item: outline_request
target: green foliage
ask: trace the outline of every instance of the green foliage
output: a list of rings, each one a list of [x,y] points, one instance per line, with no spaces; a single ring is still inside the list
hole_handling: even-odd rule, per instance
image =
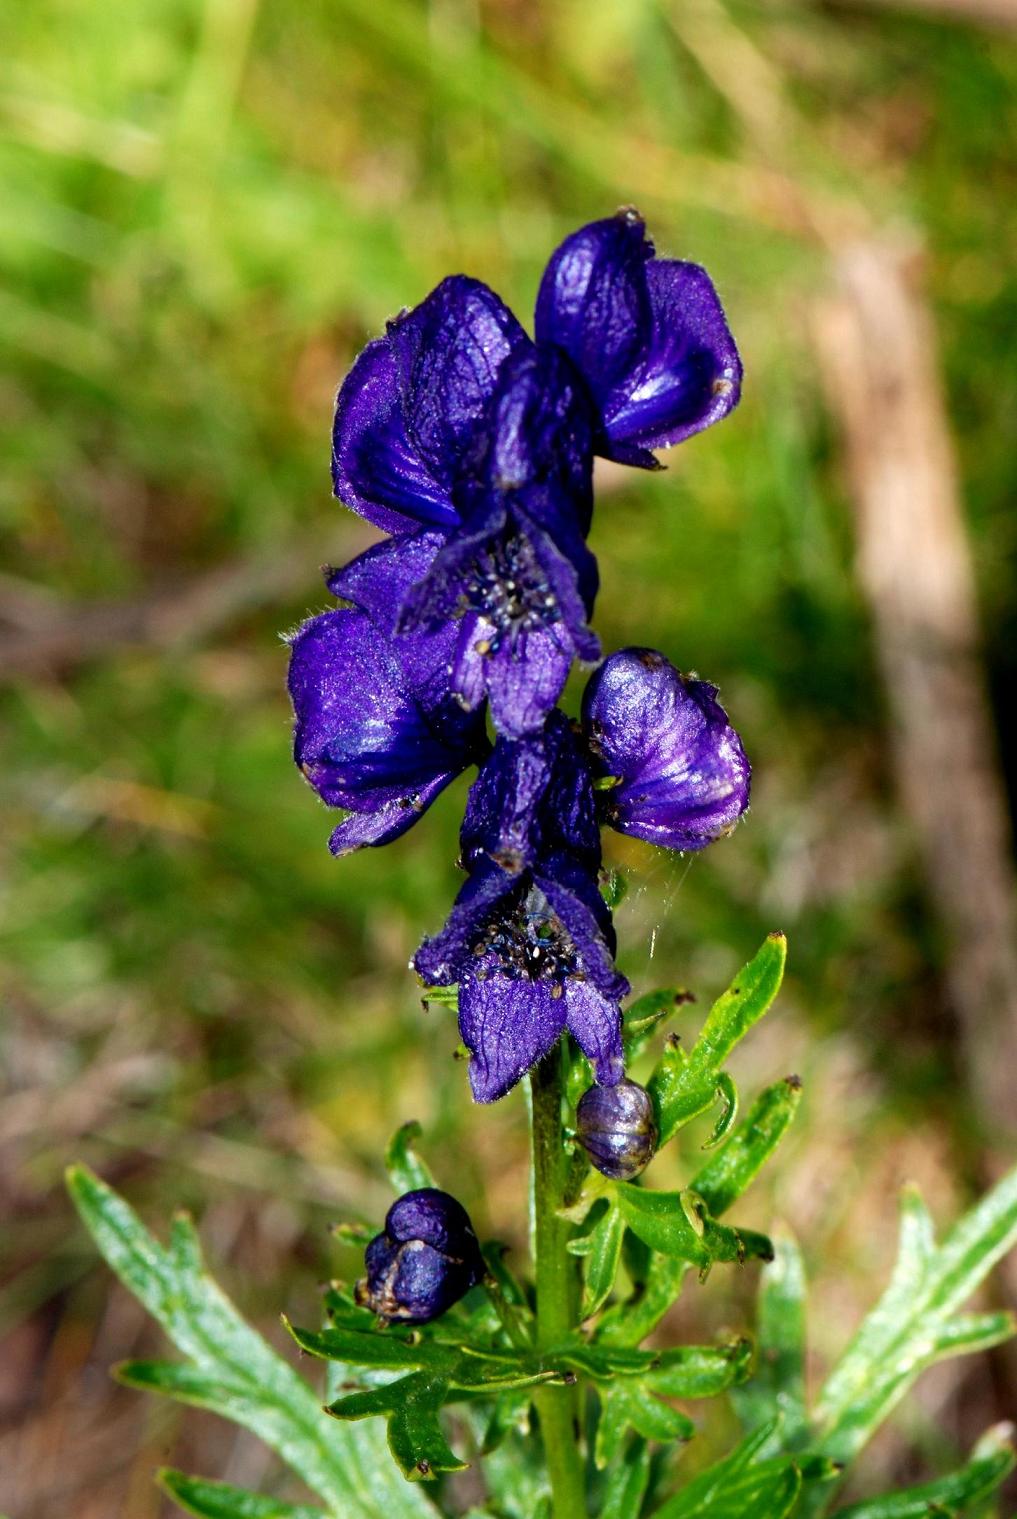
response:
[[[961,1469],[945,1477],[892,1494],[854,1504],[836,1511],[833,1519],[934,1519],[954,1519],[994,1493],[1014,1468],[1017,1458],[1013,1445],[1013,1426],[999,1425],[988,1431],[976,1447],[969,1462]]]
[[[383,1442],[371,1432],[359,1439],[322,1418],[320,1400],[302,1380],[242,1319],[205,1270],[191,1221],[179,1214],[174,1221],[168,1248],[160,1245],[146,1230],[130,1207],[87,1169],[79,1166],[68,1172],[68,1186],[79,1213],[111,1268],[160,1324],[186,1359],[183,1363],[130,1363],[120,1371],[126,1381],[213,1409],[256,1433],[322,1498],[336,1519],[389,1519],[393,1509],[411,1519],[431,1512],[423,1501],[410,1494],[387,1460]]]
[[[805,1375],[805,1276],[798,1247],[788,1231],[782,1230],[774,1233],[774,1261],[762,1276],[756,1325],[758,1354],[755,1374],[751,1381],[734,1392],[734,1400],[745,1428],[756,1429],[772,1421],[780,1429],[783,1446],[791,1451],[797,1449],[806,1430]]]
[[[754,959],[740,973],[713,1006],[694,1047],[687,1055],[678,1042],[671,1042],[650,1078],[649,1087],[657,1112],[661,1144],[666,1142],[683,1126],[708,1109],[720,1095],[730,1109],[733,1105],[728,1085],[721,1081],[723,1063],[739,1040],[770,1008],[780,989],[786,958],[786,938],[779,932],[769,935]]]
[[[421,1133],[421,1124],[411,1120],[403,1124],[391,1138],[385,1152],[385,1165],[393,1188],[398,1196],[410,1191],[435,1186],[434,1178],[426,1164],[416,1153],[415,1144]]]
[[[748,1438],[727,1457],[695,1478],[653,1514],[653,1519],[745,1519],[749,1514],[755,1519],[784,1519],[793,1509],[802,1485],[801,1470],[789,1457],[759,1461],[755,1459],[771,1431],[765,1428]]]
[[[165,1467],[158,1473],[157,1480],[164,1491],[186,1510],[200,1519],[321,1519],[322,1510],[305,1505],[295,1505],[240,1489],[229,1484],[192,1477]]]
[[[998,1260],[1017,1240],[1017,1173],[1004,1177],[937,1247],[929,1214],[917,1191],[910,1189],[903,1196],[898,1262],[883,1297],[862,1324],[819,1394],[813,1413],[816,1447],[835,1461],[851,1461],[924,1369],[943,1357],[982,1350],[1006,1340],[1014,1333],[1014,1317],[1007,1313],[960,1315],[956,1313]]]

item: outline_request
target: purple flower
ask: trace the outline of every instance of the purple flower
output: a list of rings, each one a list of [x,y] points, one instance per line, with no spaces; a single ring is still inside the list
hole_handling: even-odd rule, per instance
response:
[[[623,1076],[619,1003],[629,986],[613,965],[614,935],[610,913],[596,885],[600,851],[589,767],[566,720],[556,711],[540,734],[516,741],[500,740],[471,790],[462,832],[463,859],[470,873],[440,934],[422,944],[413,964],[429,985],[459,984],[459,1032],[471,1052],[470,1079],[475,1100],[487,1103],[501,1096],[569,1030],[592,1063],[597,1080],[611,1085]]]
[[[621,831],[676,850],[699,850],[731,830],[749,805],[750,767],[738,736],[716,698],[717,688],[708,683],[683,677],[663,655],[650,649],[628,648],[608,657],[590,679],[583,697],[583,727],[598,774],[615,783],[598,794],[604,821]]]
[[[436,530],[445,538],[427,573],[403,597],[399,630],[432,629],[451,618],[460,623],[450,678],[453,691],[468,709],[488,698],[498,731],[514,739],[537,728],[559,697],[573,659],[596,661],[600,647],[588,624],[597,588],[596,563],[585,543],[592,513],[592,452],[647,467],[655,463],[648,449],[682,440],[725,414],[737,401],[742,369],[715,292],[706,274],[694,265],[656,259],[634,212],[583,227],[556,251],[545,274],[537,304],[536,346],[497,296],[480,282],[459,275],[443,281],[420,305],[397,318],[357,359],[336,400],[332,465],[335,493],[368,520],[394,534]]]
[[[329,588],[353,605],[313,617],[292,635],[289,688],[295,715],[294,756],[307,779],[327,804],[350,812],[331,834],[330,847],[335,854],[390,841],[407,830],[447,784],[469,764],[480,761],[488,749],[482,713],[467,713],[448,691],[447,672],[458,634],[453,626],[396,638],[393,625],[402,592],[426,571],[441,541],[436,535],[424,533],[409,539],[387,539],[329,578]]]
[[[617,461],[649,468],[657,467],[649,450],[679,443],[724,417],[739,401],[743,367],[714,287],[704,269],[692,263],[656,258],[639,214],[630,209],[577,230],[558,248],[548,264],[538,293],[535,333],[539,344],[552,344],[567,353],[587,383],[599,414],[596,449]]]
[[[483,1278],[485,1268],[477,1238],[466,1210],[451,1195],[435,1188],[424,1188],[402,1195],[388,1211],[383,1232],[372,1239],[365,1252],[366,1277],[356,1284],[357,1300],[388,1321],[427,1323],[442,1314]]]

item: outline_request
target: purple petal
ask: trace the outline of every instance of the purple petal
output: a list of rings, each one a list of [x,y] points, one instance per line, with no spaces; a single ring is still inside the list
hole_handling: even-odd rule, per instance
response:
[[[726,416],[740,400],[743,367],[715,287],[704,269],[690,262],[654,260],[645,269],[653,316],[652,336],[633,384],[617,392],[606,417],[606,431],[613,442],[646,450],[672,446],[698,433]]]
[[[512,874],[557,850],[566,850],[584,863],[586,875],[592,881],[600,864],[600,843],[589,766],[563,713],[553,712],[542,731],[516,741],[499,739],[470,790],[461,835],[463,858],[470,867],[483,857],[494,860]]]
[[[669,848],[698,850],[731,830],[749,804],[750,767],[738,736],[716,698],[716,688],[704,682],[684,678],[663,655],[648,649],[625,649],[607,659],[590,680],[583,699],[583,725],[600,773],[620,782],[601,794],[606,819],[617,829]]]
[[[738,402],[743,369],[716,291],[706,272],[695,264],[656,259],[641,219],[632,211],[583,227],[564,242],[549,262],[538,297],[536,329],[539,343],[552,343],[566,352],[584,376],[599,412],[598,450],[620,461],[652,468],[656,462],[648,450],[680,442],[725,416]]]
[[[585,378],[603,413],[605,401],[623,386],[639,362],[651,330],[651,312],[644,271],[654,245],[645,239],[645,225],[635,212],[627,211],[582,227],[563,242],[548,262],[537,297],[535,327],[538,344],[552,344],[565,351]]]
[[[399,387],[398,368],[387,337],[372,341],[360,355],[338,392],[333,425],[332,464],[333,492],[346,506],[385,531],[404,532],[422,522],[453,524],[456,518],[446,477],[434,475],[409,437]]]
[[[501,1097],[536,1063],[552,1049],[564,1029],[567,1015],[567,995],[560,982],[509,978],[480,962],[477,972],[464,976],[459,989],[459,1031],[470,1052],[469,1077],[475,1101],[487,1104]]]
[[[481,282],[456,275],[442,282],[420,305],[390,322],[386,336],[367,346],[339,391],[333,431],[333,480],[335,492],[354,510],[389,531],[400,531],[418,523],[453,525],[457,519],[451,491],[464,462],[476,446],[479,424],[496,390],[500,368],[513,351],[531,346],[529,338],[499,298]]]
[[[465,969],[473,963],[473,948],[493,915],[499,908],[510,909],[510,900],[519,893],[519,884],[497,866],[485,861],[478,865],[461,888],[443,929],[436,935],[424,940],[413,959],[413,965],[419,975],[430,985],[447,985],[456,983]]]
[[[630,990],[628,981],[616,970],[613,959],[614,933],[609,911],[603,901],[594,878],[579,862],[563,853],[543,859],[535,873],[535,881],[568,934],[575,948],[577,965],[593,986],[609,1001],[618,1003]]]
[[[457,775],[458,771],[449,771],[436,777],[416,791],[386,802],[371,811],[351,811],[334,829],[329,840],[329,850],[338,857],[367,846],[378,846],[391,842],[403,834],[415,823],[436,797]]]
[[[571,643],[561,623],[550,627],[523,633],[514,648],[507,640],[483,658],[481,666],[494,723],[499,732],[510,738],[518,738],[539,728],[556,703],[565,685],[573,658]]]
[[[486,744],[481,719],[470,719],[442,688],[437,708],[424,704],[427,685],[412,681],[382,632],[358,609],[343,609],[313,617],[292,637],[289,688],[295,715],[294,758],[311,784],[327,804],[373,815],[372,819],[344,820],[333,837],[333,849],[345,850],[363,843],[382,842],[403,832],[450,779],[482,754]],[[440,721],[447,708],[448,722]]]
[[[565,982],[566,1026],[592,1065],[597,1082],[605,1086],[614,1086],[624,1077],[624,1059],[621,1031],[622,1023],[618,1000],[604,996],[592,982],[572,979]]]

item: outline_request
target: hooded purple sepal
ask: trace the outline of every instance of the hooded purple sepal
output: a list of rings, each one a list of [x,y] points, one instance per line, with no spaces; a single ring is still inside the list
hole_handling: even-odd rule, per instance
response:
[[[401,532],[420,524],[452,527],[458,519],[451,492],[463,460],[484,443],[482,423],[496,389],[500,368],[515,350],[533,345],[512,313],[486,285],[463,275],[446,278],[421,304],[390,322],[385,336],[367,345],[339,390],[333,426],[332,471],[334,493],[352,509],[386,531]]]
[[[611,218],[589,224],[568,237],[549,260],[538,295],[535,320],[538,344],[552,344],[567,353],[584,378],[600,414],[596,450],[617,461],[649,468],[658,466],[649,450],[679,443],[724,417],[740,400],[742,364],[713,283],[700,265],[656,258],[639,214],[628,208]]]
[[[424,1188],[402,1195],[388,1211],[383,1232],[372,1239],[365,1252],[366,1277],[356,1284],[356,1300],[390,1322],[427,1323],[442,1314],[483,1278],[485,1267],[479,1244],[467,1212],[451,1195],[435,1188]]]
[[[585,542],[592,508],[592,440],[589,404],[570,366],[558,354],[519,350],[504,364],[488,418],[485,440],[478,439],[473,460],[464,462],[453,494],[459,517],[429,569],[404,600],[398,625],[404,629],[433,627],[458,618],[461,631],[451,674],[452,688],[467,709],[488,697],[496,728],[514,738],[538,728],[559,697],[574,657],[590,663],[599,658],[599,642],[588,624],[599,583],[596,562]]]
[[[447,690],[447,671],[455,645],[454,628],[397,638],[393,633],[391,600],[433,556],[436,540],[426,535],[386,541],[331,577],[329,583],[348,598],[358,597],[362,603],[311,618],[291,638],[289,689],[295,716],[294,757],[305,776],[327,805],[347,809],[350,815],[337,826],[329,843],[334,853],[388,842],[407,830],[440,791],[468,765],[481,760],[488,749],[481,713],[467,713]],[[381,585],[388,585],[388,599],[381,594]]]
[[[588,757],[565,715],[553,710],[541,731],[518,740],[499,739],[470,789],[460,836],[463,862],[469,870],[486,856],[512,876],[559,851],[574,858],[594,877],[601,861],[600,834]]]
[[[597,793],[604,820],[620,831],[678,850],[698,850],[731,831],[748,806],[751,770],[740,740],[716,698],[716,686],[683,677],[661,653],[649,649],[629,648],[608,657],[590,679],[583,698],[583,729],[599,775],[615,783]]]

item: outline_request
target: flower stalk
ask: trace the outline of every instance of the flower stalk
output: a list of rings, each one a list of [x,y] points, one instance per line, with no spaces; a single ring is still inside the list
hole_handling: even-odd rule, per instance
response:
[[[569,1165],[562,1126],[563,1068],[561,1040],[548,1055],[534,1066],[530,1076],[532,1125],[533,1243],[536,1295],[536,1333],[538,1349],[549,1350],[563,1342],[575,1326],[578,1309],[577,1261],[565,1250],[573,1226],[562,1216]],[[534,1399],[538,1410],[552,1495],[554,1519],[583,1519],[587,1512],[578,1386],[549,1385],[535,1390]]]

